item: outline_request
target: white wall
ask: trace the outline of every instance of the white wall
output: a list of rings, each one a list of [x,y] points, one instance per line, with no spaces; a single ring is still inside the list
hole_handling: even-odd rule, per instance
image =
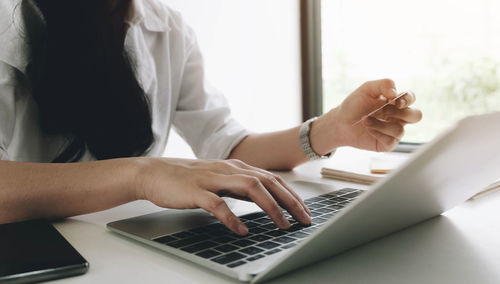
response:
[[[300,123],[301,114],[300,105],[301,84],[300,79],[300,48],[299,5],[298,0],[163,0],[171,7],[181,12],[186,20],[195,29],[205,60],[207,76],[212,85],[223,92],[229,101],[234,117],[251,130],[262,132],[291,127]],[[172,131],[165,155],[171,157],[193,157],[189,147]]]

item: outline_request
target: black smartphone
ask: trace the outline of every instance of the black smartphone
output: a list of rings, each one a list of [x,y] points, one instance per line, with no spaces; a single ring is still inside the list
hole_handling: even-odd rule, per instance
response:
[[[49,221],[43,220],[33,220],[24,222],[5,224],[0,225],[0,283],[27,283],[44,281],[83,274],[88,270],[89,264],[66,240],[52,225]]]

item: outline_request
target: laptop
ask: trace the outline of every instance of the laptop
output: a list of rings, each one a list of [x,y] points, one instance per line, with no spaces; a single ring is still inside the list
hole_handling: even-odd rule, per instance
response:
[[[402,166],[375,184],[367,191],[351,188],[342,188],[321,184],[296,181],[289,183],[305,200],[312,212],[312,225],[305,227],[295,221],[289,230],[278,230],[263,212],[255,212],[240,217],[249,228],[250,233],[243,237],[233,234],[209,214],[199,210],[168,210],[109,223],[107,227],[112,231],[157,248],[244,282],[259,283],[340,253],[355,247],[432,218],[463,202],[500,177],[500,112],[485,115],[469,117],[459,122],[432,141],[423,146]]]

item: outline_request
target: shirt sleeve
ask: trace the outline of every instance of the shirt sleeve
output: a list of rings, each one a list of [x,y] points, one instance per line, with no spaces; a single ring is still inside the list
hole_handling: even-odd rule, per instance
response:
[[[7,148],[12,138],[15,122],[15,101],[16,83],[15,77],[18,71],[14,68],[0,60],[0,160],[9,160]]]
[[[203,61],[201,53],[192,30],[188,29],[186,44],[186,58],[183,73],[180,94],[173,123],[175,129],[191,147],[198,158],[209,159],[227,159],[234,147],[238,145],[240,141],[251,133],[235,120],[232,116],[226,100],[222,94],[209,85],[206,81],[204,71]]]

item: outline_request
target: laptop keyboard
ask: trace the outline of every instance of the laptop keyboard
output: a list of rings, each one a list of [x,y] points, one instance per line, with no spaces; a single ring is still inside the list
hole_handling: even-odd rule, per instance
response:
[[[345,206],[357,198],[364,191],[356,189],[346,188],[339,190],[304,200],[311,212],[312,224],[306,227],[294,220],[288,212],[284,211],[284,215],[290,220],[291,226],[288,230],[279,230],[265,212],[258,212],[240,216],[240,218],[249,229],[249,234],[242,236],[236,235],[219,222],[185,231],[154,238],[153,241],[175,248],[232,268],[245,264],[288,249],[292,248],[320,227]]]

